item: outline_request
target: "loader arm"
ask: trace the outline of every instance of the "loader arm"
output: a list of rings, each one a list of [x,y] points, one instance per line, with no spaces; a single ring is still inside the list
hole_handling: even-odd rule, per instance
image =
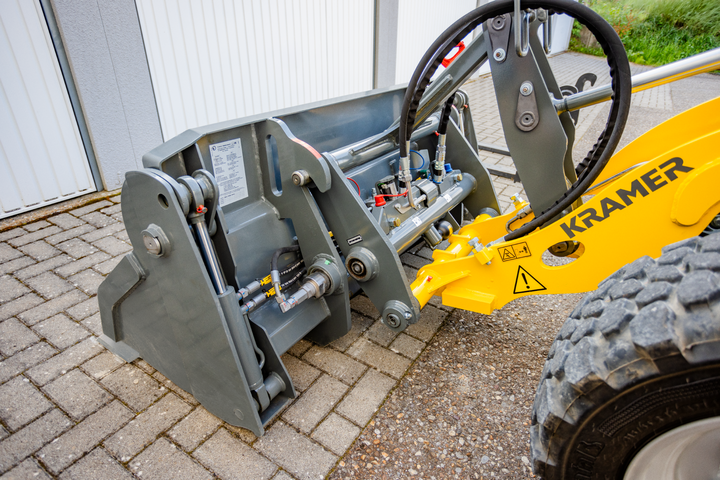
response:
[[[602,176],[588,191],[593,197],[571,213],[517,240],[501,241],[507,233],[506,223],[514,230],[532,216],[511,222],[527,204],[517,201],[513,212],[493,218],[481,216],[449,238],[449,248],[433,252],[433,263],[421,269],[411,287],[421,305],[425,305],[432,296],[440,294],[445,305],[488,314],[519,297],[531,294],[575,293],[593,290],[601,280],[624,265],[644,255],[658,257],[663,246],[700,234],[720,210],[720,149],[720,117],[716,114],[720,108],[720,97],[671,118],[638,138],[612,157]],[[559,266],[550,265],[548,249],[562,242],[577,242],[571,263]],[[477,249],[478,244],[490,246]]]

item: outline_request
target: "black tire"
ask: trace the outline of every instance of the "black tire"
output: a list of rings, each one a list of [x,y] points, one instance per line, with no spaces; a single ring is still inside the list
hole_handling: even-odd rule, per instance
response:
[[[598,290],[585,296],[564,324],[551,347],[533,406],[531,440],[534,472],[546,479],[622,478],[632,458],[653,439],[683,424],[720,415],[720,233],[700,238],[692,238],[667,247],[660,258],[643,257],[626,266],[601,283]]]

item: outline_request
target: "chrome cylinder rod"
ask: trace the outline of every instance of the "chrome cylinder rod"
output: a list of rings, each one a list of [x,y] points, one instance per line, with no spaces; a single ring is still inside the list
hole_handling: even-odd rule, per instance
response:
[[[436,199],[434,203],[429,207],[421,210],[410,218],[405,220],[402,225],[392,230],[389,236],[390,241],[398,252],[402,252],[412,244],[412,242],[426,231],[437,221],[444,217],[447,212],[461,203],[477,186],[477,181],[473,176],[467,173],[462,173],[462,179],[458,183]]]
[[[224,281],[218,259],[215,252],[205,221],[193,224],[200,245],[200,249],[205,261],[213,284],[217,294],[222,294],[228,289]]]
[[[634,93],[712,70],[720,69],[720,47],[712,50],[641,73],[632,77],[632,92]],[[558,114],[575,110],[610,100],[612,93],[611,85],[609,84],[568,96],[562,99],[554,99],[553,102]]]

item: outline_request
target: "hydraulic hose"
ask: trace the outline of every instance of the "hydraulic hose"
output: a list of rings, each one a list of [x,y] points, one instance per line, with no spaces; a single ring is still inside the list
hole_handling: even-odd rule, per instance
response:
[[[291,246],[283,247],[276,250],[273,255],[271,261],[271,280],[276,293],[276,298],[279,304],[284,300],[284,295],[281,291],[280,273],[279,273],[277,265],[279,257],[285,253],[298,252],[300,249],[298,245],[293,245]]]
[[[445,135],[447,131],[447,127],[449,122],[450,116],[455,98],[455,94],[452,94],[447,100],[443,108],[440,121],[437,132],[441,135]]]
[[[286,253],[295,252],[299,251],[300,249],[298,245],[293,245],[291,246],[283,247],[276,250],[273,254],[271,261],[271,271],[278,271],[277,264],[278,260],[280,256]]]
[[[518,238],[534,230],[551,220],[573,204],[601,173],[618,144],[628,115],[631,96],[631,75],[626,53],[617,33],[602,17],[587,7],[572,0],[521,0],[521,9],[542,8],[553,10],[548,13],[562,13],[570,15],[588,28],[598,41],[607,57],[613,89],[612,102],[606,126],[594,146],[578,167],[578,180],[551,206],[532,220],[506,236],[506,240]],[[438,37],[424,55],[412,76],[405,95],[400,118],[400,157],[408,157],[407,145],[413,131],[415,118],[420,101],[433,75],[446,55],[466,36],[482,23],[497,16],[513,12],[514,0],[499,0],[482,6],[463,16]]]

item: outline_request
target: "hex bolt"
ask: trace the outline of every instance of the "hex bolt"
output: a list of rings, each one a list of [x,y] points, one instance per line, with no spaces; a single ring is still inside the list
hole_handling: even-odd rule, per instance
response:
[[[152,235],[144,231],[143,236],[143,242],[148,252],[149,253],[156,256],[160,256],[162,253],[162,245],[159,238]]]
[[[406,320],[410,320],[412,318],[412,314],[410,312],[406,312],[405,311],[404,316]]]
[[[392,313],[391,313],[387,315],[386,320],[387,325],[392,328],[396,328],[400,326],[401,323],[399,318],[396,314]]]
[[[520,91],[520,92],[523,96],[527,96],[530,95],[533,91],[533,86],[532,82],[528,81],[526,81],[521,84]]]
[[[531,112],[524,112],[520,118],[520,122],[523,126],[528,127],[532,126],[533,125],[535,121],[535,117],[533,113]]]
[[[291,176],[292,181],[294,185],[298,186],[302,186],[308,183],[310,178],[309,173],[304,170],[298,170],[293,172]]]
[[[492,26],[494,30],[498,31],[503,29],[505,25],[506,21],[506,17],[503,15],[501,15],[496,17],[492,19],[491,26]]]
[[[493,55],[496,61],[498,62],[502,62],[506,59],[506,54],[505,50],[501,48],[497,48],[494,52]]]

